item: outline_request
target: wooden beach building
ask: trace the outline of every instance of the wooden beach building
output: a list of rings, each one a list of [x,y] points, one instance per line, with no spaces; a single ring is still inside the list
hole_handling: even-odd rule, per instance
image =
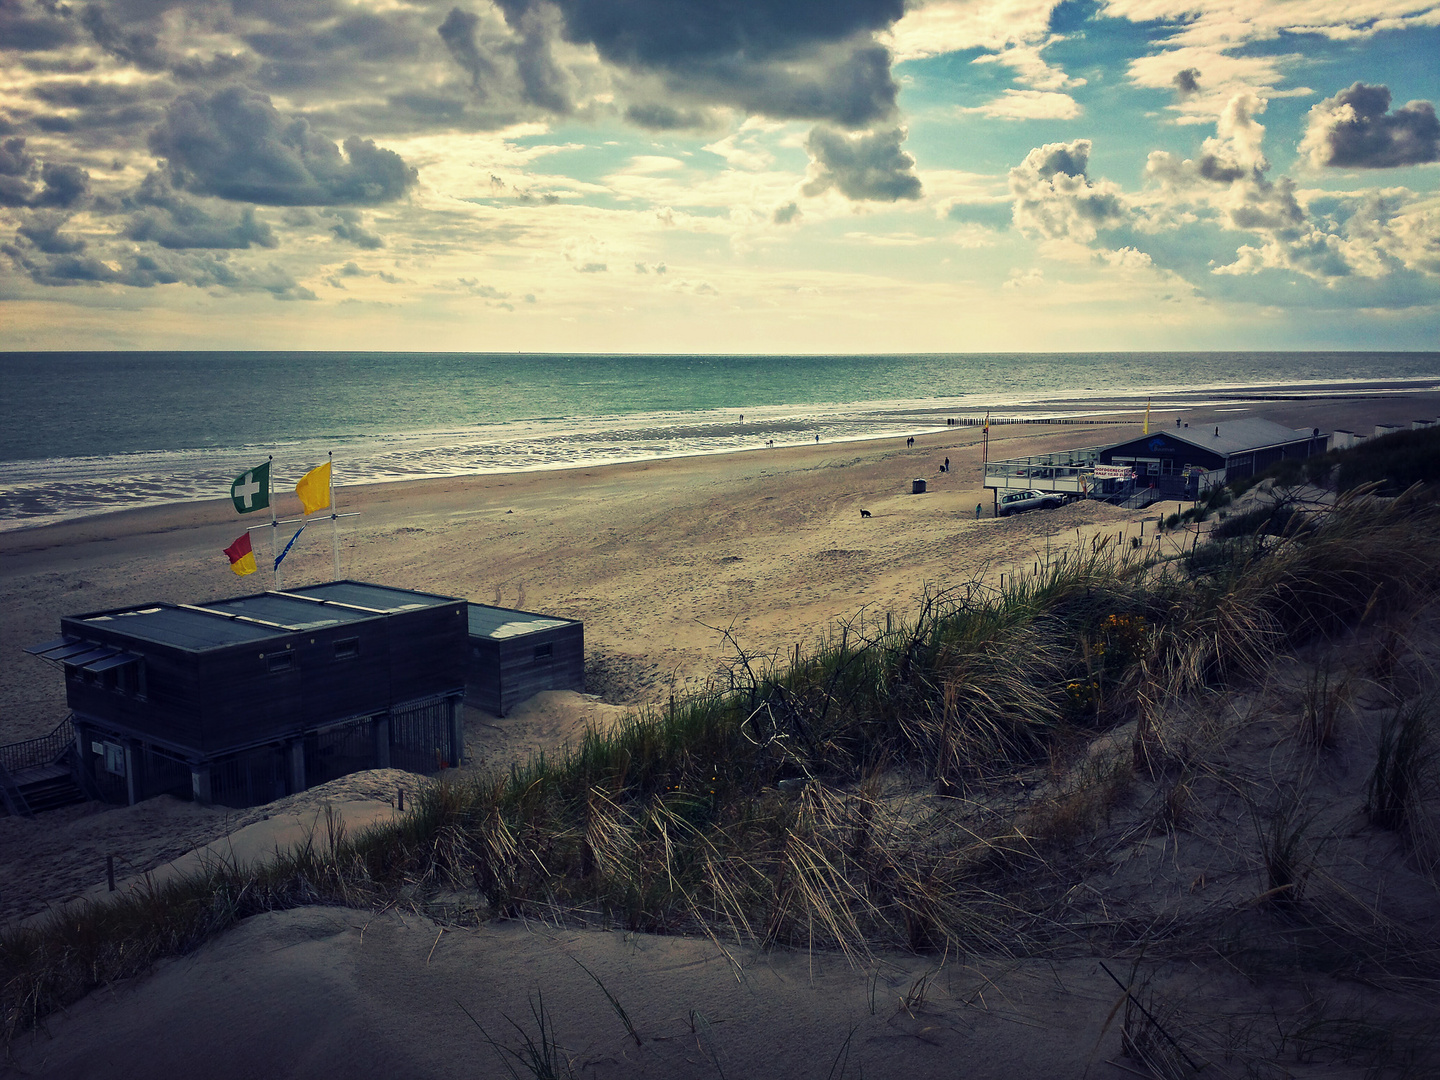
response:
[[[1107,447],[1099,453],[1097,463],[1106,466],[1124,466],[1133,470],[1135,487],[1152,489],[1160,498],[1197,498],[1214,486],[1254,475],[1282,460],[1308,458],[1326,453],[1330,438],[1316,429],[1296,430],[1257,416],[1195,427],[1159,427],[1147,435]]]
[[[465,683],[468,702],[496,716],[505,716],[516,704],[544,690],[584,690],[584,639],[582,622],[518,610],[470,603],[468,607],[469,657]]]
[[[158,603],[62,618],[60,639],[26,650],[63,666],[81,782],[90,796],[129,804],[165,792],[238,807],[261,804],[352,772],[384,766],[429,773],[461,761],[468,636],[466,601],[350,580],[198,604]]]

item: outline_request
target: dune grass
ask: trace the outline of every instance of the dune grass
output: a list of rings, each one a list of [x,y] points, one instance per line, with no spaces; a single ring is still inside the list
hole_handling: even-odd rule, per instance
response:
[[[1124,794],[1131,771],[1106,761],[1056,789],[1047,804],[1008,816],[987,811],[970,797],[1020,769],[1041,767],[1064,742],[1136,720],[1134,766],[1159,774],[1172,765],[1154,720],[1168,704],[1226,682],[1257,677],[1284,649],[1355,626],[1380,606],[1418,603],[1440,586],[1440,535],[1433,504],[1409,494],[1387,501],[1361,490],[1301,528],[1231,540],[1210,560],[1161,559],[1103,545],[1068,552],[997,590],[978,582],[926,595],[913,622],[877,629],[858,621],[838,627],[826,643],[785,663],[737,650],[727,676],[712,689],[584,734],[578,744],[470,782],[433,785],[398,822],[347,837],[332,820],[326,834],[262,867],[214,864],[190,877],[71,908],[35,925],[0,931],[0,1029],[9,1038],[95,987],[142,972],[164,957],[186,953],[249,914],[310,904],[426,906],[439,891],[468,893],[482,916],[575,920],[647,931],[711,935],[717,942],[832,949],[859,957],[878,947],[1017,955],[1075,938],[1036,891],[1033,872],[1052,852],[1092,830]],[[1274,824],[1272,890],[1282,905],[1302,889],[1284,823]],[[1394,782],[1374,797],[1389,807]]]

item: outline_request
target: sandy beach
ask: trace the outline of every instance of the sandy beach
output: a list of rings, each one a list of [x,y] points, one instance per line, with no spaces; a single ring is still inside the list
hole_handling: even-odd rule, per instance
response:
[[[1038,554],[1105,534],[1136,535],[1156,517],[1088,503],[996,521],[980,482],[980,430],[953,428],[915,440],[820,445],[574,470],[404,483],[341,490],[341,509],[360,511],[341,526],[341,575],[581,619],[585,622],[588,694],[545,693],[503,719],[467,709],[467,741],[474,767],[496,766],[574,737],[582,728],[721,678],[736,651],[778,659],[853,620],[912,617],[925,593],[1032,565]],[[318,995],[341,987],[365,1017],[396,1007],[384,972],[391,951],[404,951],[405,998],[434,973],[449,1000],[492,994],[488,1016],[522,1017],[531,985],[568,985],[599,1075],[702,1075],[780,1075],[807,1061],[804,1075],[822,1075],[850,1030],[864,1029],[869,1046],[931,1047],[892,1071],[866,1064],[866,1075],[950,1075],[961,1042],[988,1047],[977,1075],[1081,1075],[1088,1063],[1115,1054],[1113,1031],[1102,1049],[1076,1051],[1075,1031],[1094,1040],[1113,1001],[1108,981],[1089,964],[1067,972],[1065,1022],[1031,1047],[1035,1059],[1009,1072],[1006,1045],[1028,1031],[1053,995],[1041,966],[1016,965],[1003,972],[949,968],[928,1012],[904,1007],[905,996],[937,961],[910,957],[883,961],[886,1006],[867,1005],[866,976],[834,959],[818,967],[800,957],[725,962],[712,943],[688,941],[663,949],[627,936],[505,926],[458,938],[419,918],[304,911],[270,916],[166,969],[147,984],[144,1001],[182,1002],[222,971],[255,989],[301,978]],[[57,635],[60,616],[155,600],[190,602],[262,590],[269,577],[235,578],[221,552],[241,528],[228,500],[113,514],[0,535],[0,588],[7,612],[0,626],[0,742],[43,736],[66,716],[60,673],[19,650]],[[285,838],[326,800],[346,805],[360,822],[386,816],[396,776],[365,775],[289,799],[286,807],[240,812],[162,798],[131,808],[74,807],[29,820],[0,819],[0,920],[17,920],[96,888],[110,853],[126,875],[141,875],[240,828],[265,826],[273,809],[277,832],[251,835],[245,851],[262,851]],[[1440,393],[1398,397],[1290,399],[1185,416],[1194,425],[1254,414],[1299,428],[1368,430],[1375,424],[1440,414]],[[87,1001],[56,1025],[87,1032],[84,1047],[115,1047],[114,1068],[88,1072],[94,1060],[43,1039],[25,1052],[27,1075],[118,1075],[137,1048],[120,1027],[143,999],[117,990]],[[614,1018],[593,982],[573,974],[570,953],[610,972],[635,964],[624,986],[635,995],[642,971],[655,977],[642,1005],[654,1019],[644,1037],[669,1048],[634,1066],[623,1036],[601,1047],[594,1034]],[[1001,458],[1120,441],[1141,431],[1138,415],[1121,425],[996,427],[989,454]],[[420,1075],[440,1075],[451,1054],[418,1049],[449,1031],[477,1062],[485,1042],[453,1002],[441,1021],[411,1000],[384,1020],[388,1031],[416,1022],[432,1036],[401,1039]],[[815,1037],[765,1061],[740,1033],[770,1010],[795,1008],[793,1035],[812,1014]],[[285,563],[285,585],[330,580],[331,538],[318,528]],[[280,1048],[248,1074],[307,1076],[306,1050]],[[466,966],[481,964],[528,973],[502,991]],[[393,1075],[403,1061],[348,1063],[349,1075]],[[689,1013],[671,1014],[680,995],[666,979],[694,987]],[[193,1060],[201,1045],[180,1040],[168,1061]],[[716,1036],[696,1034],[713,1021],[745,1018]],[[914,477],[928,480],[926,494],[910,494]],[[335,1041],[361,1021],[333,1026]]]

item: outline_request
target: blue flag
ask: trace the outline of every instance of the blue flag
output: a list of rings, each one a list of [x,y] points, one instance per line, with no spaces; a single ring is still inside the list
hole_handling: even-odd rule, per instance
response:
[[[286,556],[295,542],[306,526],[303,524],[292,537],[280,554],[274,561],[274,569],[278,569],[280,564]]]

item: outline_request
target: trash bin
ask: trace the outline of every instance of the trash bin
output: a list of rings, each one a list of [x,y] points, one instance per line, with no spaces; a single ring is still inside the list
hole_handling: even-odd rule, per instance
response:
[[[922,478],[917,478],[912,481],[912,494],[922,494],[926,492],[927,488],[927,481]]]

